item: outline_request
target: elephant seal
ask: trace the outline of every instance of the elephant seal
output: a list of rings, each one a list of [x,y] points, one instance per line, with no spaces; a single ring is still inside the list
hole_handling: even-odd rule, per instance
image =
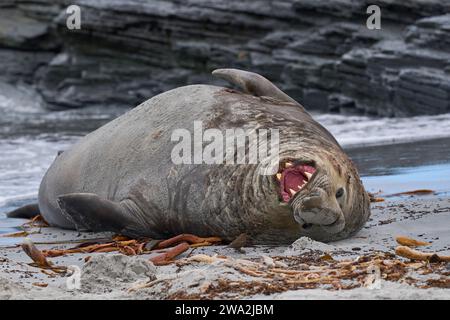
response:
[[[41,214],[50,225],[71,229],[98,231],[110,231],[134,237],[164,238],[183,233],[192,233],[201,236],[218,236],[229,242],[244,232],[250,236],[254,244],[283,244],[292,242],[301,236],[308,236],[319,241],[332,241],[348,237],[362,228],[370,214],[369,198],[363,187],[356,168],[330,133],[310,116],[301,105],[281,91],[267,79],[254,73],[233,69],[218,69],[213,74],[227,80],[241,88],[245,93],[223,87],[207,85],[193,85],[177,88],[154,97],[84,137],[70,149],[57,156],[41,182],[38,201]],[[200,120],[204,127],[221,132],[231,128],[241,128],[245,130],[278,129],[279,135],[276,171],[269,175],[260,173],[262,163],[242,164],[207,163],[175,164],[173,160],[174,149],[173,132],[181,130],[195,135],[193,123]],[[194,149],[193,158],[202,152]]]

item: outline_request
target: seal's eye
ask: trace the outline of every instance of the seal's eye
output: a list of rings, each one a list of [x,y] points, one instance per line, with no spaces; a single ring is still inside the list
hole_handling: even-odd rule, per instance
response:
[[[342,197],[343,193],[344,195],[344,190],[343,188],[339,188],[336,193],[335,195],[337,199],[338,198]]]

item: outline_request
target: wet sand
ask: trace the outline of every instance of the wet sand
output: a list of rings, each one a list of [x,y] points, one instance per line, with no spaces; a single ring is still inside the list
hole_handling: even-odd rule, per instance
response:
[[[395,237],[402,235],[431,243],[419,249],[426,252],[435,252],[441,255],[450,255],[450,198],[446,196],[406,196],[372,204],[372,217],[363,230],[352,238],[332,243],[325,244],[302,238],[291,246],[270,247],[262,246],[244,248],[245,254],[222,245],[198,248],[187,252],[177,258],[175,263],[165,266],[153,266],[148,260],[153,254],[130,256],[113,253],[70,254],[65,256],[48,259],[59,266],[78,266],[81,270],[81,289],[69,290],[66,283],[69,276],[40,269],[29,265],[31,261],[18,245],[24,238],[9,238],[9,244],[0,248],[0,299],[175,299],[179,298],[278,299],[450,299],[449,281],[450,263],[415,263],[398,274],[382,269],[376,287],[366,286],[369,273],[341,280],[341,290],[336,290],[336,284],[300,285],[287,285],[277,277],[268,278],[266,273],[248,274],[245,269],[253,270],[265,264],[268,271],[272,267],[294,270],[308,270],[312,272],[321,265],[350,260],[369,261],[378,255],[390,261],[398,260],[402,263],[408,263],[409,259],[393,256],[396,246]],[[69,241],[84,241],[89,238],[110,237],[106,234],[79,233],[51,228],[32,228],[28,237],[41,249],[73,247],[77,244],[39,244]],[[217,261],[210,263],[194,261],[198,254],[215,255]],[[326,262],[330,257],[337,262]],[[90,256],[90,262],[85,262],[86,256]],[[236,263],[246,268],[236,268]],[[277,262],[273,267],[267,265]],[[226,257],[227,261],[219,259]]]

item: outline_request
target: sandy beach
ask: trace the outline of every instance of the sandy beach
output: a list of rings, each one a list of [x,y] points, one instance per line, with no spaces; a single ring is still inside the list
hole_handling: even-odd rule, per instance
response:
[[[157,253],[128,256],[116,252],[104,253],[76,253],[48,259],[56,266],[64,266],[81,273],[81,286],[77,288],[70,285],[70,273],[60,273],[31,266],[32,261],[20,247],[25,237],[9,237],[9,243],[0,249],[0,299],[242,299],[450,299],[449,280],[450,268],[448,263],[438,262],[410,261],[406,258],[395,256],[396,236],[404,236],[430,243],[419,250],[450,256],[450,198],[445,196],[406,196],[372,204],[372,216],[365,228],[352,238],[328,244],[318,242],[302,237],[290,246],[273,247],[261,246],[243,248],[243,253],[223,245],[193,248],[175,259],[173,263],[163,266],[155,266],[148,260]],[[40,250],[70,248],[89,239],[108,238],[110,234],[81,233],[45,227],[26,228],[28,236]],[[328,277],[332,277],[334,268],[334,280],[327,282],[322,271],[327,270]],[[289,275],[303,271],[294,278]],[[346,275],[346,269],[356,271]]]

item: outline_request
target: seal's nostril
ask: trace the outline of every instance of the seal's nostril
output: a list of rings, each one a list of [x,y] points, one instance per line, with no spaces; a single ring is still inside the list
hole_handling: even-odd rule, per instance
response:
[[[322,198],[319,196],[310,196],[303,200],[302,205],[303,209],[306,211],[310,209],[316,208],[320,208],[322,205]]]
[[[312,224],[310,223],[304,223],[302,226],[303,229],[308,229],[312,227]]]

